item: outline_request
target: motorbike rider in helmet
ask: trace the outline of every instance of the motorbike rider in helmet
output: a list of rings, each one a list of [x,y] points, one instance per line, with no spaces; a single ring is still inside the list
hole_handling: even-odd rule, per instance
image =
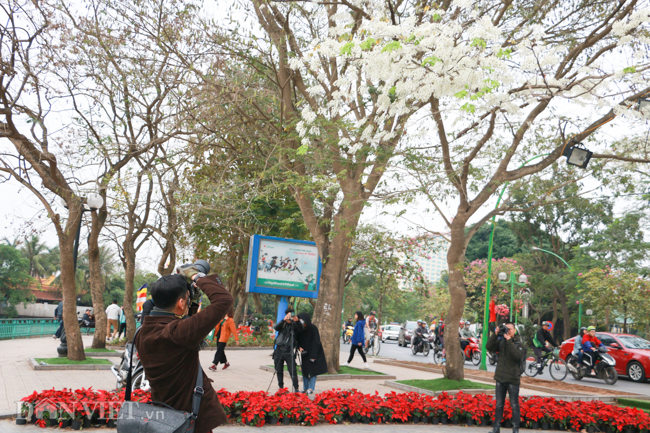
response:
[[[538,368],[538,372],[541,373],[542,367],[542,359],[543,353],[547,353],[553,350],[549,348],[547,343],[549,343],[554,347],[558,347],[558,345],[549,331],[550,323],[546,321],[542,322],[542,327],[538,330],[533,339],[533,343],[534,345],[533,350],[535,354]]]
[[[422,342],[423,334],[427,333],[428,331],[426,327],[424,322],[422,320],[418,320],[417,322],[418,326],[414,331],[412,344],[416,347]]]
[[[587,329],[587,334],[583,337],[582,342],[582,346],[585,353],[589,353],[591,356],[591,365],[592,371],[595,366],[597,359],[600,359],[598,348],[605,348],[601,341],[596,337],[596,328],[593,326],[589,326]]]
[[[461,321],[459,324],[459,333],[461,349],[464,353],[466,347],[470,344],[469,338],[474,338],[474,335],[471,330],[469,330],[467,322]]]
[[[583,338],[587,331],[587,327],[580,328],[578,336],[575,337],[574,342],[574,348],[572,354],[577,357],[577,362],[578,366],[582,364],[583,359],[584,355],[584,352],[582,344],[583,342]]]

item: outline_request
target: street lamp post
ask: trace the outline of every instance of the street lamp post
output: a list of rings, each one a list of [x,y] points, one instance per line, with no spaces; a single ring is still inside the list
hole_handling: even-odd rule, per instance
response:
[[[484,311],[484,320],[481,344],[481,360],[479,368],[481,370],[487,370],[486,357],[487,352],[486,347],[488,336],[489,305],[491,282],[492,258],[494,233],[496,226],[496,215],[494,215],[491,220],[492,230],[490,234],[487,264],[488,265],[487,274],[486,293]],[[549,155],[549,153],[545,153],[533,157],[524,162],[519,168],[523,167],[530,162],[538,158],[544,157]],[[506,182],[503,187],[496,204],[495,209],[499,207],[500,202],[509,182]]]
[[[77,262],[80,234],[83,218],[83,214],[86,212],[94,211],[103,207],[104,201],[100,194],[89,194],[86,199],[86,204],[83,204],[81,209],[82,213],[80,217],[75,240],[73,252],[73,264],[75,277],[76,279]],[[60,341],[60,345],[57,349],[58,357],[66,357],[68,352],[67,347],[67,337],[66,335],[65,326],[63,326]],[[62,202],[63,206],[67,209],[67,204],[63,199]],[[80,296],[77,300],[80,300]]]
[[[505,283],[510,283],[511,287],[510,295],[510,323],[513,319],[513,310],[514,288],[515,285],[522,286],[522,287],[526,285],[528,280],[526,275],[523,274],[519,276],[518,283],[515,279],[515,274],[512,270],[510,273],[510,277],[504,272],[499,273],[498,278]]]
[[[541,251],[550,254],[554,256],[563,262],[572,273],[573,271],[572,267],[563,259],[563,258],[556,254],[550,251],[536,247],[535,247],[530,248],[537,251]],[[582,304],[581,299],[578,301],[579,307],[579,316],[578,329],[582,328],[581,327]],[[579,292],[580,287],[580,283],[578,277],[574,275],[576,280],[576,286]]]

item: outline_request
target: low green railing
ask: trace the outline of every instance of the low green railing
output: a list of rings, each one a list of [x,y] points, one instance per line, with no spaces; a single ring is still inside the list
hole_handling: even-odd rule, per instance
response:
[[[27,338],[37,336],[42,336],[53,335],[59,327],[59,321],[55,319],[0,319],[0,340],[6,339]]]

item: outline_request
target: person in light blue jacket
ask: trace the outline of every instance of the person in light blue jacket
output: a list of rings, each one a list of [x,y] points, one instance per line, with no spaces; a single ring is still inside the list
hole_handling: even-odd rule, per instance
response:
[[[348,361],[344,365],[348,367],[354,356],[357,349],[362,358],[364,362],[364,368],[369,370],[369,368],[365,354],[363,350],[365,341],[365,332],[366,322],[363,313],[358,310],[355,314],[355,318],[356,322],[351,340],[351,346],[350,355]]]
[[[584,355],[584,351],[582,345],[583,336],[586,332],[587,328],[586,327],[582,327],[579,332],[578,336],[574,339],[574,348],[572,354],[577,357],[578,365],[581,365],[583,360]]]

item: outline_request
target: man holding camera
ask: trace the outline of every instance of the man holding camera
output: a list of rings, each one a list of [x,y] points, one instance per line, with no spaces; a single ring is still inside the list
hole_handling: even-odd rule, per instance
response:
[[[284,388],[284,364],[286,363],[293,386],[293,391],[297,392],[299,389],[297,374],[297,368],[294,351],[296,344],[296,336],[302,329],[298,318],[295,316],[293,307],[289,306],[285,311],[285,318],[277,324],[274,329],[278,332],[275,342],[276,347],[273,354],[274,364],[278,380],[278,385],[280,389]]]
[[[188,265],[181,267],[179,274],[163,276],[152,285],[151,290],[153,301],[155,305],[150,315],[146,316],[140,330],[135,339],[135,345],[150,384],[152,400],[164,403],[177,410],[191,412],[197,377],[199,372],[199,348],[201,343],[216,325],[221,321],[233,304],[234,300],[217,275],[206,276],[202,271],[210,271],[206,261],[207,267]],[[206,374],[203,372],[203,393],[194,429],[195,433],[206,433],[227,421],[226,415]],[[210,299],[210,305],[198,312],[198,300],[202,291]]]
[[[520,363],[525,357],[525,350],[516,333],[515,325],[511,322],[504,325],[500,325],[497,329],[497,333],[489,337],[486,346],[487,350],[491,352],[497,352],[499,356],[494,378],[496,382],[495,393],[496,405],[496,409],[493,427],[491,433],[500,433],[500,427],[504,409],[506,393],[506,391],[509,395],[512,411],[512,415],[513,433],[518,433],[520,424],[519,385],[520,387]]]

